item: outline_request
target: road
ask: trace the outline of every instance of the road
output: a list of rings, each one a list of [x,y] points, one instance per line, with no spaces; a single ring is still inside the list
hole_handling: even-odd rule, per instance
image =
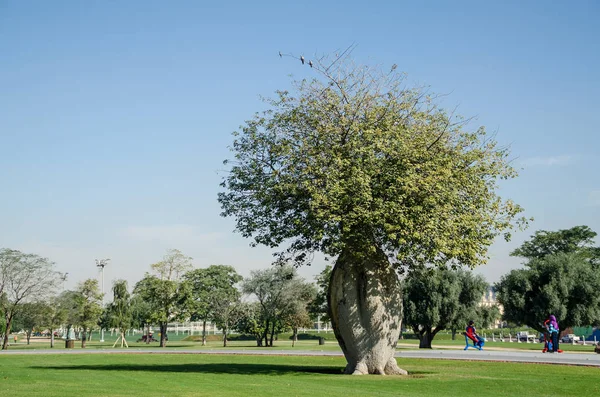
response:
[[[600,354],[588,353],[569,353],[555,354],[527,351],[470,350],[466,351],[460,350],[432,350],[424,349],[414,350],[402,349],[396,353],[396,357],[401,358],[442,359],[457,360],[536,363],[593,366],[600,367]],[[334,351],[288,350],[276,350],[268,349],[262,350],[226,349],[209,349],[203,350],[158,348],[144,349],[129,348],[131,349],[82,349],[52,350],[48,349],[14,350],[0,351],[0,357],[5,355],[36,354],[42,355],[47,354],[227,354],[250,355],[278,355],[301,356],[342,356],[342,352]]]

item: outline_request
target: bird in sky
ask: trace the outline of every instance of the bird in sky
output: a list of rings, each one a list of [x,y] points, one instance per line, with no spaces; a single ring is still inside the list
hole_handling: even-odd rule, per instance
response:
[[[310,59],[308,63],[311,68],[313,67],[313,64],[311,60]]]
[[[300,59],[302,64],[306,63],[305,62],[305,60],[303,56],[301,56]]]

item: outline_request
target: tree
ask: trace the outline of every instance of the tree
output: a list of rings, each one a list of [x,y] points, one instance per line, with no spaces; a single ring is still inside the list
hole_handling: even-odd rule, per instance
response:
[[[562,329],[577,326],[596,325],[600,323],[600,274],[588,257],[577,252],[556,253],[533,259],[526,264],[526,268],[514,270],[502,277],[496,287],[498,291],[498,300],[504,307],[503,320],[517,324],[523,324],[542,332],[544,331],[543,321],[551,314],[555,314]]]
[[[501,318],[501,312],[499,306],[496,304],[488,306],[480,306],[477,308],[475,320],[480,327],[485,328],[491,328],[495,324],[497,320]]]
[[[234,308],[239,302],[240,294],[235,285],[243,279],[233,267],[224,265],[212,265],[204,269],[195,269],[185,273],[183,278],[190,284],[192,300],[191,305],[191,317],[192,321],[202,320],[203,324],[202,345],[206,345],[206,325],[207,321],[216,321],[225,333],[234,312]],[[224,344],[226,344],[226,332],[224,335]]]
[[[59,296],[59,304],[61,308],[64,312],[64,325],[66,325],[66,330],[65,335],[69,338],[71,328],[75,332],[79,326],[80,316],[80,307],[78,303],[78,295],[77,291],[71,290],[67,290],[62,292]]]
[[[598,323],[600,316],[600,299],[596,292],[600,286],[600,278],[598,264],[600,247],[592,247],[597,234],[587,226],[583,225],[556,231],[539,230],[510,255],[526,258],[525,268],[514,270],[503,277],[497,285],[498,293],[498,301],[504,306],[504,320],[518,324],[525,324],[541,332],[545,331],[542,322],[551,314],[555,314],[562,328],[580,325],[592,325]]]
[[[185,272],[191,267],[190,262],[191,258],[185,256],[176,250],[170,250],[163,261],[151,266],[152,270],[157,274],[154,275],[146,273],[145,277],[137,283],[134,289],[134,294],[138,295],[141,299],[149,304],[151,313],[149,322],[158,324],[160,329],[160,347],[165,347],[167,340],[167,328],[168,322],[184,318],[189,315],[191,302],[191,287],[188,282],[180,279]]]
[[[335,259],[329,290],[329,303],[332,326],[348,363],[345,372],[353,374],[406,374],[397,365],[394,355],[401,324],[401,298],[396,270],[413,268],[428,264],[441,266],[459,263],[472,267],[485,262],[487,249],[497,235],[504,233],[506,239],[521,208],[509,200],[503,201],[496,193],[498,179],[516,177],[516,172],[508,162],[509,149],[499,147],[482,127],[473,132],[466,130],[466,120],[455,117],[438,106],[434,97],[424,90],[404,88],[405,82],[394,66],[389,73],[381,73],[378,69],[353,65],[346,54],[329,61],[325,58],[312,62],[311,73],[318,73],[317,77],[296,82],[293,93],[282,89],[274,99],[267,101],[269,109],[246,122],[234,136],[231,165],[221,184],[225,191],[218,194],[223,216],[236,217],[236,230],[246,237],[252,237],[255,244],[277,247],[288,244],[278,257],[281,262],[291,258],[298,265],[309,263],[313,252],[319,251]]]
[[[455,270],[440,268],[432,268],[410,271],[404,281],[403,295],[404,313],[404,321],[419,336],[420,342],[419,348],[431,348],[431,343],[437,333],[442,330],[457,326],[465,327],[469,317],[473,316],[487,286],[483,277],[461,269]]]
[[[598,253],[600,247],[592,247],[597,233],[592,230],[587,226],[583,225],[556,231],[548,231],[542,230],[536,231],[529,241],[524,242],[520,247],[511,252],[511,255],[526,258],[527,260],[540,259],[546,256],[558,253],[580,253],[590,257],[598,257]]]
[[[260,303],[256,302],[245,302],[240,305],[238,315],[234,324],[232,324],[232,328],[243,334],[252,336],[256,339],[257,347],[263,346],[263,337],[265,333],[265,320],[263,317],[263,311]]]
[[[308,310],[310,317],[314,320],[325,322],[329,322],[329,309],[328,305],[327,294],[329,287],[329,282],[331,277],[332,267],[333,266],[327,265],[321,273],[316,277],[317,291],[315,298],[309,303]]]
[[[108,311],[110,318],[110,325],[118,329],[120,334],[113,347],[121,340],[121,347],[125,346],[128,347],[125,337],[125,334],[131,326],[132,321],[131,298],[126,280],[116,280],[113,284],[113,300],[109,305]]]
[[[287,307],[283,312],[281,317],[281,321],[284,328],[292,330],[292,347],[294,347],[298,339],[298,332],[299,328],[307,327],[311,327],[313,323],[308,310],[308,304],[316,297],[316,288],[310,284],[306,284],[298,291],[301,295],[290,301]]]
[[[149,344],[151,340],[150,335],[150,327],[152,324],[152,308],[149,302],[144,299],[138,294],[134,294],[131,301],[132,315],[132,327],[137,328],[146,329],[146,344]]]
[[[81,347],[86,348],[87,337],[88,331],[91,332],[92,328],[97,326],[103,311],[102,302],[103,295],[99,288],[98,281],[94,279],[88,279],[78,285],[75,298],[79,311],[78,325],[80,325],[83,331],[81,341]]]
[[[34,330],[42,326],[44,313],[47,309],[47,305],[45,303],[37,301],[38,302],[27,302],[22,304],[13,320],[14,324],[17,324],[17,329],[21,328],[25,329],[27,342],[29,346],[31,336]]]
[[[191,262],[192,258],[186,256],[180,251],[176,249],[170,249],[161,261],[151,265],[152,270],[159,276],[161,280],[179,280],[181,275],[192,268]]]
[[[260,317],[264,323],[263,331],[264,347],[273,346],[273,340],[278,329],[284,328],[286,316],[294,316],[301,310],[305,311],[309,301],[313,299],[315,293],[314,286],[299,278],[294,268],[289,265],[281,265],[269,269],[252,271],[250,278],[243,281],[242,288],[244,293],[254,295],[257,299],[261,309]]]
[[[54,263],[45,258],[32,254],[26,254],[16,250],[6,249],[0,249],[0,256],[0,301],[0,310],[4,315],[5,325],[2,349],[6,350],[8,346],[8,339],[11,329],[11,324],[14,317],[18,312],[22,303],[32,300],[39,300],[49,295],[57,285],[58,279],[58,274],[54,269]]]
[[[50,332],[50,347],[53,348],[55,340],[54,337],[54,331],[67,321],[67,315],[68,317],[67,309],[64,307],[63,302],[62,295],[54,296],[49,299],[47,304],[46,310],[43,311],[43,315],[41,325],[48,328]]]

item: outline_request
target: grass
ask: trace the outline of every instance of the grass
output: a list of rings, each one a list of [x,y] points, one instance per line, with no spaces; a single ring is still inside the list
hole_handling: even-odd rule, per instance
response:
[[[331,333],[327,335],[331,337],[326,340],[325,345],[319,345],[317,340],[300,340],[296,342],[296,347],[291,347],[291,341],[283,334],[274,344],[274,349],[281,350],[308,350],[341,351]],[[199,349],[206,350],[222,348],[222,342],[219,335],[211,335],[206,346],[202,346],[200,341],[191,341],[185,340],[187,336],[180,333],[179,335],[174,334],[170,335],[166,346],[170,349]],[[485,349],[520,350],[542,351],[543,343],[492,342],[489,338],[485,345]],[[464,347],[464,337],[461,336],[455,340],[440,338],[434,339],[432,347],[436,349],[458,349]],[[98,336],[94,334],[93,341],[86,343],[89,349],[112,349],[113,344],[118,336],[105,333],[105,342],[101,343]],[[17,344],[12,344],[9,349],[49,349],[49,339],[37,342],[27,345],[25,339],[21,338]],[[582,345],[560,344],[560,348],[566,352],[593,353],[594,347],[589,341],[586,346]],[[228,341],[228,347],[232,349],[257,350],[266,348],[256,346],[255,342],[251,340],[244,341]],[[130,335],[126,338],[130,347],[138,349],[156,348],[160,345],[156,341],[149,344],[135,342],[141,335]],[[399,340],[398,349],[418,349],[419,340],[414,339]],[[56,339],[54,349],[59,350],[65,347],[64,340]],[[82,342],[76,341],[75,345],[76,349],[80,348]]]
[[[441,360],[401,359],[399,365],[409,371],[409,377],[345,376],[340,373],[346,361],[339,357],[317,357],[171,354],[75,355],[0,355],[0,395],[7,396],[47,397],[68,395],[85,396],[265,396],[440,396],[576,396],[599,395],[598,368],[568,366],[513,363],[471,362]]]

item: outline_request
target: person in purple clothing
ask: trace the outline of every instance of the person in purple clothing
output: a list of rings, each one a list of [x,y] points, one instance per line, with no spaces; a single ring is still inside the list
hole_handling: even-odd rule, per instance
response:
[[[559,326],[555,316],[550,314],[548,324],[548,329],[550,333],[552,342],[552,352],[556,352],[555,353],[559,351],[558,345],[559,341],[558,334],[559,336]]]

